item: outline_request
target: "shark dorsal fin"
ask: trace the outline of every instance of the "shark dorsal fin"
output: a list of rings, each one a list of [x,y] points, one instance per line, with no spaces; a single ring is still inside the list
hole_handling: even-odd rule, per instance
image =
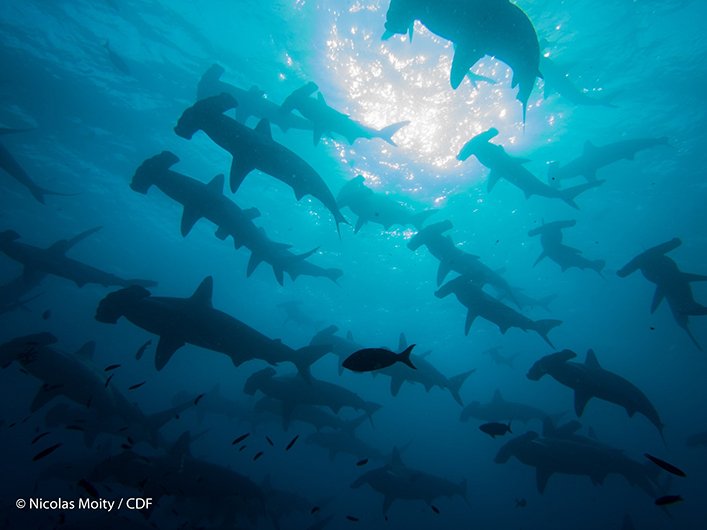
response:
[[[398,347],[398,351],[402,351],[406,349],[408,344],[407,339],[404,333],[401,332],[399,336]]]
[[[587,353],[585,363],[586,366],[596,369],[601,369],[601,367],[596,357],[596,355],[592,349],[591,349],[587,351]]]
[[[92,360],[94,356],[96,345],[95,341],[89,341],[82,346],[75,352],[75,356],[84,360]]]
[[[492,398],[492,402],[498,402],[503,401],[503,397],[499,389],[496,389],[494,393]]]
[[[223,191],[225,180],[224,174],[218,174],[207,184],[207,188],[209,192],[215,193],[221,195]]]
[[[191,441],[191,436],[189,431],[185,431],[177,440],[174,444],[170,450],[170,456],[175,458],[180,459],[184,456],[190,456],[190,452],[189,448]]]
[[[318,102],[324,105],[327,105],[326,101],[324,97],[320,91],[317,95],[317,98]]]
[[[272,133],[270,123],[268,119],[262,119],[257,125],[255,129],[256,132],[272,140]]]
[[[207,276],[199,285],[190,298],[191,301],[196,304],[202,306],[212,307],[213,289],[213,276]]]
[[[584,151],[586,155],[586,153],[590,153],[593,151],[597,149],[597,147],[589,140],[587,140],[584,145]]]

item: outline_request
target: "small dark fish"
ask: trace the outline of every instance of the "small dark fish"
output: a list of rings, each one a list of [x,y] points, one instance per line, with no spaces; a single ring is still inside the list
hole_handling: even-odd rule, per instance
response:
[[[104,386],[107,388],[114,375],[115,374],[111,374],[107,379]]]
[[[32,440],[31,444],[33,445],[42,438],[50,433],[49,430],[38,435]]]
[[[104,368],[104,371],[107,372],[114,370],[120,367],[122,365],[120,364],[112,364]]]
[[[86,491],[91,497],[95,498],[99,498],[99,493],[97,489],[87,480],[82,478],[78,481],[78,485]]]
[[[253,460],[253,461],[257,461],[264,453],[265,452],[261,451],[254,455]]]
[[[136,352],[135,356],[136,360],[140,360],[144,354],[146,350],[152,342],[152,340],[147,340]]]
[[[348,520],[354,522],[358,522],[359,520],[360,519],[356,517],[351,515],[347,515],[346,518]]]
[[[673,465],[661,459],[651,455],[647,453],[643,453],[645,457],[666,471],[674,475],[681,477],[686,477],[685,472]]]
[[[135,443],[135,441],[129,436],[127,436],[127,441],[130,445],[134,445]]]
[[[250,436],[250,433],[246,433],[238,437],[233,440],[232,445],[235,445],[243,441]]]
[[[343,361],[342,366],[354,372],[369,372],[379,370],[390,366],[398,362],[402,362],[411,368],[416,369],[410,359],[410,354],[415,345],[414,344],[409,346],[402,352],[398,354],[389,350],[382,348],[368,348],[359,350],[353,353]]]
[[[121,443],[121,448],[125,450],[131,450],[133,446],[132,445],[127,443],[123,443],[122,445]]]
[[[363,466],[367,464],[369,460],[367,458],[363,458],[365,459],[362,459],[357,462],[356,461],[356,466],[360,466],[359,467]]]
[[[70,424],[65,427],[68,430],[73,430],[82,432],[85,431],[84,427],[74,424]]]
[[[198,404],[203,397],[205,396],[205,393],[201,393],[203,394],[199,394],[194,400],[194,405],[198,405]]]
[[[320,511],[320,507],[319,506],[315,506],[311,509],[310,514],[314,514]]]
[[[62,443],[58,443],[41,451],[35,455],[32,459],[32,461],[37,461],[42,459],[51,454],[60,447],[62,446]]]
[[[495,422],[489,422],[479,426],[479,429],[483,432],[489,435],[493,438],[497,436],[502,436],[508,433],[512,433],[511,428],[511,423],[506,424]]]
[[[297,441],[299,437],[299,435],[297,435],[293,437],[293,438],[288,444],[285,449],[285,451],[289,451],[294,445]]]
[[[390,519],[388,517],[386,514],[384,518],[386,522]]]
[[[147,381],[143,381],[139,383],[137,383],[129,387],[128,390],[132,391],[133,390],[137,389],[144,385],[146,382]]]
[[[654,503],[658,506],[662,506],[674,504],[683,501],[683,498],[679,495],[668,495],[657,498]]]
[[[52,315],[52,314],[51,310],[47,309],[42,314],[42,319],[45,320],[45,321],[50,319]]]
[[[650,330],[653,331],[656,329],[654,326],[650,326]]]
[[[240,452],[244,451],[247,447],[247,445],[244,445],[239,448],[239,452]]]
[[[432,510],[435,514],[439,514],[440,512],[440,510],[434,505],[430,505],[430,506]]]
[[[519,499],[515,499],[515,507],[518,508],[523,508],[527,506],[527,501],[525,498],[521,498]]]
[[[265,437],[270,446],[274,446],[274,444],[270,437],[268,436]]]

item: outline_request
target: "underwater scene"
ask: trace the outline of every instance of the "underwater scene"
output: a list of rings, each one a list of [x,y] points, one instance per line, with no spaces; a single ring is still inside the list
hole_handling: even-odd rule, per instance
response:
[[[0,529],[550,529],[707,529],[707,180],[707,37],[704,31],[707,4],[698,0],[271,0],[6,0],[0,4],[0,159]]]

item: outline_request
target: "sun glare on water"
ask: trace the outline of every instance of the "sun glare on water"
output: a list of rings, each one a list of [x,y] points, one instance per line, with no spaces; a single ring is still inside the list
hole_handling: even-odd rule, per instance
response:
[[[326,87],[320,82],[320,90],[334,92],[330,95],[324,93],[328,103],[349,114],[354,119],[376,129],[405,120],[411,121],[393,137],[398,147],[393,147],[380,140],[359,140],[353,147],[343,144],[338,153],[359,173],[384,174],[384,180],[402,182],[407,191],[419,191],[430,182],[453,184],[477,182],[485,173],[477,164],[457,162],[456,156],[463,144],[473,136],[491,127],[496,127],[502,133],[494,140],[505,145],[523,143],[530,139],[523,130],[521,105],[515,98],[516,90],[510,88],[511,70],[503,64],[487,56],[476,64],[472,73],[489,78],[491,82],[471,76],[456,90],[452,89],[449,81],[453,50],[452,43],[436,37],[417,22],[412,43],[407,36],[397,35],[386,41],[381,40],[388,1],[356,2],[348,11],[325,9],[322,24],[326,33],[322,67],[327,71]]]

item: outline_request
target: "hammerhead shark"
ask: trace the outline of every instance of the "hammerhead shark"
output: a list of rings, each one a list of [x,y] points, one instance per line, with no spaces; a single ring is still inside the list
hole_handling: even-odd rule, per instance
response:
[[[395,34],[409,34],[412,41],[415,19],[419,21],[433,33],[454,43],[455,48],[450,77],[451,87],[457,89],[475,63],[485,55],[493,56],[505,63],[513,70],[512,88],[518,87],[517,99],[523,104],[523,121],[525,121],[527,102],[535,83],[535,79],[542,76],[539,69],[540,49],[537,35],[531,21],[519,7],[507,0],[479,0],[464,2],[453,0],[391,0],[386,16],[384,40]]]
[[[436,211],[434,210],[425,210],[417,212],[383,193],[377,193],[365,185],[365,178],[359,174],[344,185],[337,196],[337,202],[340,208],[349,207],[358,217],[354,230],[356,234],[368,221],[381,225],[387,230],[393,225],[410,225],[421,228],[426,219]]]
[[[137,279],[127,280],[78,261],[65,255],[77,242],[100,230],[100,226],[86,231],[69,240],[60,240],[45,249],[19,242],[20,235],[11,229],[0,233],[0,251],[21,264],[24,268],[23,274],[26,281],[34,285],[46,275],[55,275],[74,282],[77,286],[81,287],[87,284],[96,284],[104,286],[121,286],[138,285],[146,287],[157,285],[154,281]]]
[[[273,340],[239,320],[216,309],[212,306],[213,290],[213,278],[209,276],[204,279],[192,295],[186,298],[156,297],[143,287],[133,286],[109,294],[99,304],[96,314],[96,321],[115,324],[122,316],[142,329],[161,336],[156,350],[155,365],[157,370],[163,369],[175,352],[187,343],[227,355],[236,366],[251,359],[262,359],[269,363],[292,362],[306,378],[309,374],[309,366],[328,351],[327,346],[307,346],[296,351],[278,339]]]
[[[545,223],[541,226],[528,232],[529,237],[540,235],[540,239],[543,250],[535,262],[533,266],[537,265],[540,261],[547,257],[559,265],[563,272],[570,268],[587,269],[592,269],[601,276],[601,272],[605,265],[605,260],[590,260],[582,256],[582,252],[575,248],[563,244],[563,236],[562,229],[573,227],[577,224],[575,220],[568,220],[549,223]]]
[[[519,421],[526,423],[531,420],[538,420],[543,421],[548,418],[552,417],[559,418],[563,413],[551,415],[536,407],[523,403],[506,400],[498,389],[494,393],[492,398],[488,403],[482,403],[477,401],[473,401],[462,410],[460,417],[460,421],[466,421],[470,418],[490,422],[513,421]]]
[[[540,71],[542,72],[544,83],[544,94],[545,98],[555,92],[567,101],[575,105],[588,106],[602,106],[615,108],[616,106],[612,102],[616,95],[615,93],[603,95],[592,95],[577,87],[570,79],[566,70],[560,66],[553,60],[541,53],[540,60]]]
[[[341,213],[333,195],[322,178],[313,167],[295,153],[273,139],[269,122],[261,119],[255,129],[251,129],[235,120],[224,115],[226,111],[237,107],[238,103],[232,95],[224,93],[201,100],[185,110],[174,129],[179,136],[189,140],[199,130],[203,130],[214,142],[233,156],[230,174],[230,187],[232,192],[236,192],[247,175],[255,169],[259,170],[280,180],[292,188],[298,201],[305,195],[311,195],[319,200],[332,214],[338,227],[340,223],[349,224]]]
[[[144,194],[154,185],[184,207],[181,224],[181,233],[184,238],[201,218],[207,219],[217,226],[216,237],[223,240],[231,237],[236,248],[246,247],[252,252],[247,271],[249,277],[262,261],[271,265],[277,281],[282,285],[284,281],[284,272],[294,279],[301,275],[320,276],[326,277],[335,282],[343,273],[338,269],[325,269],[306,261],[313,251],[303,254],[294,254],[289,249],[289,245],[276,242],[269,239],[264,230],[252,222],[261,214],[256,208],[242,209],[223,194],[224,176],[219,174],[206,184],[169,169],[179,161],[178,157],[169,151],[165,151],[144,161],[136,171],[131,183],[131,189]]]
[[[460,276],[448,282],[435,292],[435,296],[442,298],[453,293],[462,305],[467,308],[467,316],[465,324],[465,334],[467,334],[475,318],[481,317],[497,325],[503,335],[510,327],[516,327],[525,330],[533,330],[551,346],[553,345],[548,337],[549,331],[562,323],[562,321],[546,319],[534,321],[523,315],[484,292],[480,286],[465,276]]]
[[[313,141],[316,146],[323,135],[339,134],[347,139],[350,144],[354,143],[356,139],[361,138],[367,139],[380,138],[390,144],[396,145],[392,138],[398,130],[410,123],[408,120],[392,124],[379,130],[369,127],[355,121],[345,114],[338,111],[327,104],[322,94],[318,91],[316,99],[312,95],[320,89],[314,82],[310,82],[291,93],[281,105],[281,112],[289,113],[296,109],[302,116],[313,123]]]
[[[574,406],[577,416],[581,416],[590,399],[596,398],[616,404],[624,408],[630,417],[638,412],[647,418],[658,430],[662,437],[663,424],[657,411],[645,395],[634,385],[622,377],[601,367],[593,351],[588,350],[585,363],[571,362],[577,355],[574,351],[566,350],[548,355],[535,362],[528,372],[528,379],[536,381],[547,374],[562,384],[574,390],[575,394]]]
[[[351,484],[351,488],[358,488],[366,484],[383,495],[383,513],[386,514],[394,501],[399,499],[418,500],[431,504],[435,498],[460,496],[468,503],[466,478],[458,484],[456,484],[444,478],[416,469],[409,467],[403,463],[398,449],[394,448],[390,461],[383,466],[367,472],[362,475]]]
[[[583,176],[589,181],[596,181],[596,174],[599,169],[621,160],[633,160],[638,152],[658,146],[669,146],[668,137],[658,138],[640,138],[621,141],[598,147],[588,140],[585,144],[583,154],[563,166],[556,162],[551,163],[548,168],[548,179],[551,184],[557,186],[561,181],[575,177]]]
[[[255,85],[246,90],[220,80],[225,72],[224,67],[214,63],[202,76],[197,86],[197,99],[199,100],[225,93],[232,95],[240,103],[236,109],[236,121],[245,124],[249,117],[254,116],[260,120],[265,119],[285,132],[290,129],[313,130],[313,124],[308,120],[290,113],[283,113],[279,105],[266,97],[264,92]]]
[[[656,285],[656,289],[651,305],[651,313],[655,312],[662,300],[666,299],[676,322],[688,335],[698,349],[702,349],[689,328],[689,315],[707,315],[707,307],[702,305],[695,301],[690,282],[707,281],[707,275],[693,274],[680,271],[675,261],[665,254],[681,246],[682,242],[678,237],[673,239],[649,249],[635,257],[623,267],[617,271],[617,275],[623,278],[640,269],[646,279]]]
[[[490,169],[487,186],[489,193],[498,181],[503,178],[522,190],[527,198],[533,195],[537,195],[549,198],[561,199],[573,208],[578,209],[575,199],[580,194],[603,183],[599,180],[565,189],[554,188],[542,182],[523,166],[529,160],[510,156],[502,146],[490,143],[490,140],[499,134],[498,129],[492,128],[475,136],[464,145],[457,156],[457,160],[464,161],[473,155],[485,166]]]
[[[408,249],[416,251],[420,246],[425,245],[430,252],[439,262],[437,277],[437,285],[441,284],[450,272],[454,271],[468,278],[472,278],[478,284],[482,286],[488,284],[493,287],[503,295],[515,302],[516,296],[514,291],[498,271],[493,270],[482,262],[479,256],[466,252],[455,245],[451,237],[442,235],[453,227],[451,221],[445,220],[420,229],[408,242]]]

